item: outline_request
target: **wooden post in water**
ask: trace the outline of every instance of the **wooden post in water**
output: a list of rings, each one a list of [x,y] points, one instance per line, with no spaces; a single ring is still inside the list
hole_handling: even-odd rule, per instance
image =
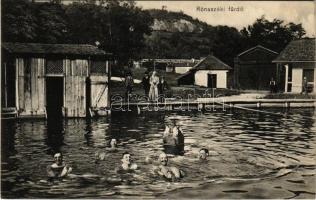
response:
[[[4,88],[5,92],[4,90],[5,102],[5,107],[7,107],[7,66],[5,61],[4,66]]]

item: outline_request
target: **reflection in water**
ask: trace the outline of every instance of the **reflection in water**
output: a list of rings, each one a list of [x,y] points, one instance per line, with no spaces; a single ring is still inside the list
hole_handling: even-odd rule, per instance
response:
[[[315,149],[316,119],[314,110],[292,109],[284,116],[280,116],[236,110],[232,111],[207,113],[193,112],[173,113],[151,112],[139,114],[130,112],[126,113],[112,113],[111,118],[87,119],[71,119],[53,122],[41,120],[3,121],[2,128],[2,196],[8,198],[30,197],[51,198],[88,198],[112,196],[119,197],[146,196],[153,197],[174,189],[191,187],[192,189],[179,192],[167,193],[167,197],[196,197],[208,191],[213,192],[207,197],[222,198],[228,198],[236,195],[240,198],[254,198],[267,197],[263,193],[270,194],[272,198],[305,197],[315,193]],[[170,164],[185,170],[186,176],[178,183],[169,183],[151,173],[152,165],[146,164],[145,158],[149,156],[155,161],[161,152],[166,150],[163,141],[163,133],[166,125],[175,122],[179,126],[185,135],[183,155],[170,158]],[[73,176],[63,181],[54,183],[54,187],[46,181],[46,166],[52,163],[52,155],[56,152],[62,152],[67,163],[73,167]],[[116,174],[114,169],[119,166],[122,155],[124,151],[129,151],[140,168],[133,173],[122,176]],[[197,158],[198,150],[203,147],[211,150],[207,161],[200,162]],[[118,151],[108,151],[106,147],[112,138],[118,139]],[[95,162],[95,152],[103,152],[103,161]],[[264,192],[260,193],[252,188],[260,187]],[[201,184],[207,184],[198,190],[193,189]]]
[[[45,144],[49,147],[48,150],[48,154],[53,155],[56,153],[61,152],[61,146],[62,146],[65,144],[63,143],[64,139],[64,135],[65,133],[64,128],[63,119],[60,118],[56,119],[52,118],[54,119],[48,119],[47,124],[47,131],[46,133],[47,135],[45,139]]]

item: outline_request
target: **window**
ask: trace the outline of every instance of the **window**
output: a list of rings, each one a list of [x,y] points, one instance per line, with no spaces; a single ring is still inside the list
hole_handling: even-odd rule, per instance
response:
[[[89,72],[96,74],[103,74],[107,73],[108,69],[107,71],[107,66],[106,61],[91,61],[91,69],[90,69],[91,71]]]
[[[61,59],[47,59],[46,62],[46,74],[53,74],[62,75],[63,73],[63,60]]]

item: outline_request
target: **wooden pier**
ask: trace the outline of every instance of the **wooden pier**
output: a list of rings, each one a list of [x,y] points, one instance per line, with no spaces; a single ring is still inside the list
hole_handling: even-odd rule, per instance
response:
[[[120,111],[135,111],[135,110],[139,112],[144,111],[179,111],[202,110],[212,110],[222,108],[222,109],[243,107],[250,108],[288,108],[292,107],[293,108],[297,107],[304,108],[316,108],[316,99],[247,99],[243,100],[233,99],[220,99],[202,98],[198,98],[200,99],[189,101],[175,101],[153,102],[113,102],[111,105],[111,112]]]
[[[169,101],[167,100],[163,102],[122,102],[111,102],[111,107],[105,108],[99,111],[105,113],[101,116],[108,116],[112,112],[135,112],[142,113],[140,112],[161,111],[221,111],[225,111],[229,109],[241,109],[245,110],[265,112],[262,108],[310,108],[314,109],[316,106],[316,99],[248,99],[244,100],[232,99],[222,99],[200,98],[200,99],[189,101]],[[17,118],[17,113],[12,111],[12,109],[5,112],[2,108],[2,119],[12,119]],[[96,117],[101,115],[91,115],[91,117]]]

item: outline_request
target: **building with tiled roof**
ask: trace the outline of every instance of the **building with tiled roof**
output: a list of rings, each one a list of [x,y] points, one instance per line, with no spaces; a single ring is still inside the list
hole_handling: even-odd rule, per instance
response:
[[[228,73],[232,68],[217,58],[213,55],[209,55],[194,66],[187,72],[178,78],[178,84],[181,85],[193,85],[191,84],[212,88],[227,88],[227,75]]]
[[[307,38],[303,39],[297,40],[291,42],[282,50],[277,58],[272,61],[277,64],[277,71],[278,81],[281,85],[285,92],[299,93],[307,91],[315,93],[316,83],[316,52],[315,48],[316,38]]]

